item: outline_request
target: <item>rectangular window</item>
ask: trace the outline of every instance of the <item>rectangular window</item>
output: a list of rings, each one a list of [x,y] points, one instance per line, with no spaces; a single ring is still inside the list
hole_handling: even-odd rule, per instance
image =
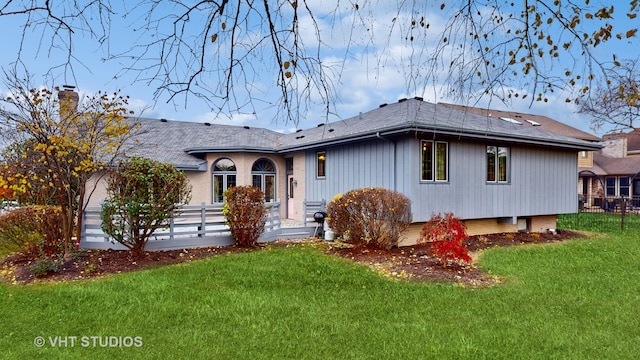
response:
[[[510,152],[509,147],[491,146],[487,146],[486,154],[487,156],[487,182],[508,183],[509,181]]]
[[[275,175],[268,174],[264,174],[264,181],[265,187],[264,185],[265,202],[271,202],[275,201]]]
[[[616,196],[616,178],[614,177],[608,177],[605,179],[606,189],[606,196]]]
[[[490,182],[495,182],[496,180],[496,165],[497,151],[497,147],[493,146],[487,146],[487,181]]]
[[[448,159],[447,143],[440,142],[436,142],[436,181],[447,181],[447,157]]]
[[[214,181],[213,190],[214,194],[214,198],[213,203],[220,203],[224,202],[224,193],[228,188],[236,186],[236,175],[228,174],[213,174]]]
[[[628,177],[620,177],[619,180],[619,196],[623,196],[628,197],[630,194],[630,178]]]
[[[423,141],[421,143],[421,181],[448,181],[448,143],[444,142]]]
[[[288,174],[292,174],[293,172],[293,158],[287,158],[285,159],[286,165],[286,173]]]
[[[325,171],[326,157],[326,153],[327,152],[323,151],[317,153],[317,177],[320,178],[325,178],[326,174]]]

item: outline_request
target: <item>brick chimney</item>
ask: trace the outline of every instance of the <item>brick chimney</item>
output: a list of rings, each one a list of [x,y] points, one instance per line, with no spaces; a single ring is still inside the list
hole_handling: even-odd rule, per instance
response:
[[[60,106],[60,114],[61,118],[69,118],[77,112],[79,97],[78,93],[74,89],[76,87],[68,85],[63,85],[63,89],[58,91],[58,98]]]
[[[622,158],[626,157],[627,153],[627,134],[622,132],[614,133],[603,135],[603,146],[602,153],[603,155],[615,158]]]

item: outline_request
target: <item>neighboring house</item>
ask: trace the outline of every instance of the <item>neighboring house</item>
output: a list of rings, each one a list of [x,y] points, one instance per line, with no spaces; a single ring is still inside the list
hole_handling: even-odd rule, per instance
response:
[[[537,126],[525,126],[503,118],[478,114],[452,106],[431,104],[417,97],[388,104],[350,118],[287,134],[282,134],[265,129],[223,125],[147,119],[139,119],[143,131],[129,155],[138,155],[174,164],[188,174],[193,188],[192,204],[221,203],[223,191],[230,186],[251,184],[263,188],[267,201],[281,201],[282,218],[302,220],[303,201],[329,201],[337,194],[361,187],[382,187],[403,193],[412,201],[413,227],[405,243],[416,241],[420,225],[436,213],[452,212],[464,220],[470,234],[523,230],[540,231],[555,227],[557,214],[577,212],[578,208],[578,195],[576,191],[577,152],[598,150],[600,146],[592,142],[544,130]],[[99,190],[91,200],[96,204],[105,194]]]
[[[603,136],[603,148],[594,153],[591,161],[579,165],[580,179],[578,190],[586,207],[605,207],[604,199],[607,199],[609,203],[621,198],[632,198],[631,205],[635,207],[640,207],[640,159],[640,131],[632,131],[628,133],[615,132]]]

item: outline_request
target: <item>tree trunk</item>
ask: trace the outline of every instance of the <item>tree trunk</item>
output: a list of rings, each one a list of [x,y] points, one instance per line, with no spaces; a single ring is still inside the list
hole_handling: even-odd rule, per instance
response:
[[[81,241],[83,221],[83,215],[85,206],[84,205],[85,187],[86,187],[84,179],[80,187],[80,192],[78,202],[76,218],[76,229],[75,233],[76,243]]]
[[[133,257],[137,259],[143,258],[144,256],[146,244],[145,242],[135,242],[133,247],[130,249]]]

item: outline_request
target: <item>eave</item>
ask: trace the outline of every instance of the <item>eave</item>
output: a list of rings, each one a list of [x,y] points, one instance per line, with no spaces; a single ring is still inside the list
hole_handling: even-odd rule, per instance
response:
[[[395,135],[411,133],[427,133],[457,137],[463,139],[498,141],[520,144],[524,145],[543,146],[579,151],[585,150],[594,151],[601,149],[602,145],[577,139],[567,140],[571,138],[559,139],[541,138],[513,135],[507,135],[500,133],[496,133],[471,130],[468,129],[462,130],[458,128],[449,128],[441,126],[437,128],[433,127],[416,124],[403,124],[405,125],[380,129],[365,133],[341,136],[334,138],[325,138],[319,141],[314,141],[304,144],[289,146],[283,146],[279,152],[287,152],[304,150],[337,145]]]

